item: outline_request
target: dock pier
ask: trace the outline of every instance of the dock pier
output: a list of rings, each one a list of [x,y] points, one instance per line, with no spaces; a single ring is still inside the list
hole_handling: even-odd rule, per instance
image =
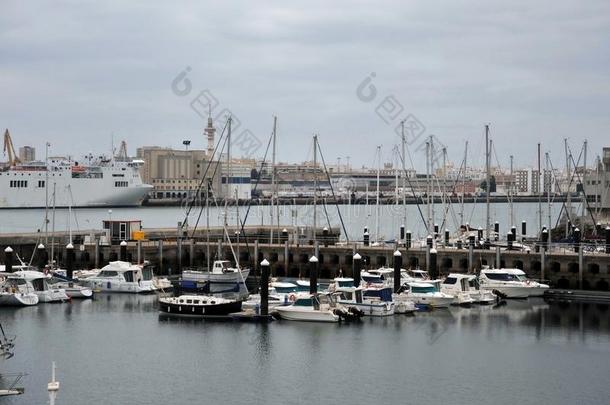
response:
[[[121,247],[121,240],[103,244],[103,231],[82,231],[73,233],[74,256],[68,259],[67,236],[59,233],[55,236],[55,260],[63,267],[69,265],[75,269],[99,268],[122,257],[133,262],[149,262],[154,265],[158,274],[177,275],[183,268],[207,266],[208,252],[211,260],[222,259],[233,260],[233,250],[239,258],[240,265],[254,269],[252,273],[258,275],[260,262],[265,259],[269,262],[271,277],[309,277],[309,259],[315,255],[319,261],[319,279],[330,279],[340,275],[353,277],[353,257],[357,252],[361,259],[357,266],[367,269],[393,265],[393,256],[397,249],[401,254],[403,268],[417,268],[428,269],[431,265],[440,277],[452,272],[463,273],[477,271],[483,266],[521,268],[531,279],[544,279],[557,288],[608,291],[610,279],[610,254],[600,251],[591,252],[569,246],[552,245],[551,249],[527,250],[500,250],[493,246],[487,249],[463,245],[446,247],[439,243],[433,249],[437,252],[431,257],[429,247],[413,247],[411,240],[398,245],[394,243],[376,245],[369,243],[339,241],[339,228],[317,229],[315,244],[311,230],[298,227],[283,227],[287,232],[274,232],[275,238],[270,242],[271,226],[249,226],[244,228],[244,236],[237,233],[238,229],[229,228],[225,233],[222,228],[183,232],[178,239],[176,229],[145,229],[146,240],[129,240]],[[37,254],[50,252],[50,246],[40,250],[40,235],[36,234],[0,235],[0,253],[10,246],[14,253],[12,257],[13,265],[18,264],[19,259],[35,265],[41,263]],[[5,258],[3,254],[0,260],[4,264]],[[231,244],[226,240],[231,237]]]

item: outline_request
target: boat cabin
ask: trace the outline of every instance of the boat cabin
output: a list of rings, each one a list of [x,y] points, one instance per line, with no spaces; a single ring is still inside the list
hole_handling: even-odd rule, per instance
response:
[[[437,288],[433,284],[427,283],[409,283],[410,292],[413,293],[425,294],[437,292]]]
[[[218,274],[233,273],[237,272],[237,269],[233,268],[231,268],[231,263],[230,261],[222,260],[216,260],[218,261],[214,261],[212,271],[213,274]]]

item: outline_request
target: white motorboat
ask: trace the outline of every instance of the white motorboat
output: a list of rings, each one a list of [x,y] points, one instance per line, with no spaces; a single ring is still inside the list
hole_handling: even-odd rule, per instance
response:
[[[355,287],[353,278],[340,277],[333,280],[333,284],[329,285],[329,291],[335,295],[338,304],[352,306],[362,311],[365,316],[384,316],[393,315],[395,311],[395,306],[392,300],[392,289],[389,287],[379,287],[367,289],[366,290],[361,287]]]
[[[238,285],[241,285],[249,275],[250,269],[242,269],[231,267],[231,262],[224,260],[218,260],[213,262],[212,271],[202,270],[193,270],[191,269],[183,270],[180,281],[180,285],[183,290],[188,291],[212,293],[220,293],[240,290]]]
[[[342,319],[351,319],[359,317],[357,310],[350,308],[345,308],[338,305],[330,294],[314,294],[298,293],[292,305],[275,307],[275,311],[281,319],[293,321],[328,322],[338,322]]]
[[[538,296],[543,294],[544,290],[548,289],[548,285],[538,283],[527,279],[524,272],[519,269],[482,269],[479,278],[480,285],[481,289],[488,291],[495,291],[508,298],[526,298],[530,296]]]
[[[287,294],[292,293],[297,291],[298,287],[297,285],[289,282],[272,281],[269,283],[270,291],[270,295],[271,293],[271,289],[273,289],[276,293],[281,294]]]
[[[381,268],[364,271],[361,272],[361,276],[362,282],[366,285],[381,285],[379,284],[387,285],[391,285],[393,280],[393,269],[386,267],[381,267]]]
[[[70,300],[64,289],[56,287],[49,283],[50,275],[48,275],[38,271],[28,270],[19,270],[7,276],[7,279],[19,278],[23,280],[29,289],[31,288],[38,297],[39,303],[62,302]]]
[[[1,277],[5,279],[0,285],[0,306],[29,306],[39,304],[39,296],[35,293],[32,285],[26,282],[26,280],[20,277],[11,277],[11,273],[3,273]]]
[[[280,306],[284,306],[292,304],[291,298],[295,298],[297,294],[291,293],[281,293],[279,294],[273,290],[275,289],[269,288],[268,304],[268,308],[271,309]],[[242,306],[243,310],[255,310],[260,307],[260,294],[251,294],[246,301],[243,302]]]
[[[441,292],[454,296],[455,298],[454,304],[464,306],[469,306],[475,302],[471,295],[469,283],[469,275],[454,273],[450,273],[441,284]]]
[[[157,291],[154,282],[154,275],[151,267],[144,267],[121,261],[114,261],[103,267],[97,275],[91,276],[81,280],[81,284],[91,288],[96,291],[109,292],[136,293],[147,293]]]
[[[419,306],[438,308],[448,308],[455,300],[454,296],[441,292],[439,286],[439,282],[429,281],[427,282],[409,282],[406,284],[408,288],[406,291],[393,295],[393,299],[395,302],[404,301],[410,301]]]
[[[491,291],[480,288],[479,280],[476,276],[472,275],[467,275],[468,279],[468,284],[470,296],[471,296],[475,303],[482,304],[492,304],[496,302],[498,297]]]
[[[80,285],[73,281],[68,280],[55,274],[46,281],[55,288],[59,288],[64,289],[67,295],[71,298],[93,298],[93,290],[89,287]]]

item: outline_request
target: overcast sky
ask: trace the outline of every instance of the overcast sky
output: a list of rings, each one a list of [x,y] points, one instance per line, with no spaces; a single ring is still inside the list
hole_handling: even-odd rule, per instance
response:
[[[191,139],[191,147],[204,148],[203,119],[191,106],[192,101],[200,112],[205,95],[211,94],[218,103],[213,112],[222,116],[225,108],[241,123],[233,134],[248,142],[253,135],[263,146],[239,144],[233,150],[262,156],[272,127],[272,115],[278,115],[279,157],[283,162],[311,159],[311,134],[318,133],[326,160],[334,163],[349,156],[353,166],[374,165],[375,147],[381,143],[384,160],[391,160],[393,146],[400,141],[394,130],[404,118],[409,124],[409,148],[416,167],[423,169],[423,141],[430,134],[447,147],[450,159],[460,164],[466,139],[470,142],[470,158],[480,165],[484,160],[484,123],[491,123],[491,134],[500,164],[508,167],[510,153],[519,167],[536,164],[536,142],[542,142],[543,151],[550,150],[556,167],[564,162],[562,138],[567,138],[576,154],[586,138],[590,144],[589,162],[610,142],[610,3],[606,1],[511,1],[502,6],[497,2],[449,1],[330,2],[326,1],[286,2],[200,2],[28,2],[3,0],[0,4],[0,125],[10,129],[16,147],[27,144],[37,147],[39,157],[44,157],[44,141],[50,141],[53,154],[108,153],[112,142],[126,139],[131,155],[139,145],[182,146],[182,140]],[[188,67],[186,78],[175,78]]]

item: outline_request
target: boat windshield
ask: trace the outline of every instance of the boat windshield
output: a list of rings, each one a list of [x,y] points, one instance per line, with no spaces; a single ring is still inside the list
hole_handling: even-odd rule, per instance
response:
[[[450,285],[456,284],[457,280],[457,278],[453,277],[447,277],[444,282],[443,284],[452,284]]]
[[[312,307],[313,305],[312,299],[310,298],[300,298],[295,301],[294,306]]]
[[[413,293],[432,293],[436,292],[436,291],[435,287],[431,286],[421,287],[414,287],[416,286],[410,288]]]
[[[143,280],[148,281],[153,279],[153,272],[151,267],[144,267],[142,271],[142,274]]]
[[[19,278],[10,278],[12,279],[7,279],[2,286],[6,288],[17,287],[21,285],[25,285],[26,283],[27,282],[23,279]]]
[[[102,270],[104,271],[100,271],[100,273],[96,276],[99,277],[117,277],[118,275],[119,274],[115,271],[107,270]]]
[[[479,283],[477,278],[473,278],[469,280],[469,286],[472,287],[473,287],[478,290],[479,288]]]
[[[496,281],[520,281],[518,277],[512,274],[504,273],[485,273],[485,275],[488,279]]]

